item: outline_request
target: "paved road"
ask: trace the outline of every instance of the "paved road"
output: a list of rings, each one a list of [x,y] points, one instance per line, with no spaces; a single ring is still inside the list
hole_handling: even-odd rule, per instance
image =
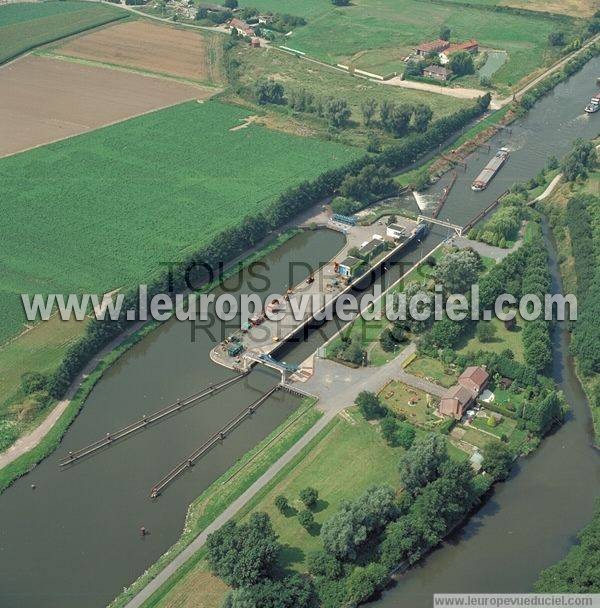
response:
[[[510,248],[502,248],[494,246],[481,242],[469,239],[465,237],[453,237],[452,244],[458,248],[471,248],[482,256],[494,259],[497,262],[502,260],[509,254],[518,248],[522,241],[521,239],[517,240]]]
[[[352,404],[358,392],[362,390],[377,391],[391,379],[400,379],[414,387],[441,396],[444,389],[430,382],[415,377],[402,370],[402,363],[415,352],[415,344],[410,344],[392,361],[382,367],[352,369],[328,360],[317,360],[315,374],[301,388],[320,397],[319,407],[325,412],[315,425],[238,498],[208,526],[144,588],[127,604],[125,608],[139,608],[182,566],[204,545],[209,534],[217,530],[234,516],[292,460],[323,429],[345,408]]]

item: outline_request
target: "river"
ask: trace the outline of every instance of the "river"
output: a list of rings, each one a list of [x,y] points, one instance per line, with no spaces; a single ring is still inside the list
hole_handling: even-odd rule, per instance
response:
[[[103,606],[154,562],[180,535],[187,505],[244,453],[262,439],[298,406],[297,398],[277,393],[220,446],[203,458],[193,470],[170,486],[156,502],[147,496],[153,483],[277,380],[275,375],[256,369],[246,379],[182,413],[62,472],[58,467],[58,458],[137,418],[231,374],[208,361],[213,338],[200,330],[192,341],[189,324],[169,322],[131,349],[103,376],[56,452],[0,496],[0,568],[4,574],[0,590],[0,606],[8,608],[93,608]],[[403,602],[405,593],[417,597],[430,597],[432,590],[446,590],[444,576],[463,589],[475,589],[487,579],[497,583],[496,589],[508,590],[533,580],[539,560],[548,563],[565,552],[578,528],[589,518],[598,486],[596,454],[592,449],[585,401],[574,379],[569,380],[564,337],[557,342],[558,361],[555,373],[575,411],[571,420],[532,457],[525,460],[511,482],[500,487],[486,505],[459,534],[460,544],[450,543],[430,557],[425,568],[414,569],[382,603]],[[473,193],[468,186],[491,154],[482,151],[471,157],[466,173],[461,173],[441,215],[462,224],[514,182],[536,175],[550,154],[564,155],[575,137],[592,137],[600,130],[596,118],[583,115],[582,108],[595,90],[594,81],[600,63],[597,59],[535,106],[528,117],[494,139],[491,146],[508,145],[513,152],[509,161],[485,193]],[[300,269],[290,278],[288,262],[304,261],[314,267],[330,259],[340,249],[342,236],[327,230],[301,233],[267,257],[271,293],[301,279],[308,270]],[[299,362],[336,330],[331,323],[299,344],[284,347],[281,356]],[[244,272],[227,282],[233,293],[249,292],[249,272]],[[443,229],[432,231],[422,247],[427,252],[445,236]],[[528,522],[529,537],[519,525],[519,546],[511,532],[518,522]],[[415,260],[420,248],[412,248],[402,261]],[[386,274],[386,281],[400,275],[399,265]],[[145,526],[151,534],[141,539],[139,526]]]

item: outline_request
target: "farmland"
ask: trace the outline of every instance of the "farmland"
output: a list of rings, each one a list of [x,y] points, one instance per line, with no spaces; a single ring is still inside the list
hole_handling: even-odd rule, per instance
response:
[[[36,146],[45,144],[154,110],[192,99],[203,99],[215,93],[214,89],[105,68],[45,57],[28,56],[4,67],[0,72],[0,121],[3,126],[3,135],[0,141],[0,156],[11,154]]]
[[[597,3],[592,0],[488,0],[470,0],[470,3],[491,6],[510,7],[532,11],[548,12],[558,14],[563,14],[578,17],[588,17],[592,15],[597,8]]]
[[[301,13],[308,21],[308,25],[296,29],[286,40],[286,45],[333,64],[350,63],[357,67],[382,74],[401,70],[401,58],[407,55],[415,45],[424,40],[436,38],[442,24],[450,27],[454,38],[461,40],[476,38],[484,48],[506,50],[509,55],[508,61],[494,76],[494,81],[500,84],[514,84],[543,64],[547,55],[547,35],[557,27],[556,21],[540,16],[524,16],[506,13],[491,13],[487,10],[461,6],[460,11],[451,5],[409,0],[361,0],[346,7],[335,8],[331,3],[318,0],[306,0],[300,4],[289,0],[246,0],[242,5],[251,5],[263,10],[273,10],[295,14]],[[560,25],[561,30],[570,27],[567,22]]]
[[[39,3],[17,3],[0,6],[0,63],[10,59],[37,46],[119,19],[126,18],[128,14],[118,8],[96,3],[71,1],[51,2]]]
[[[222,82],[219,71],[223,39],[222,35],[198,30],[184,30],[143,20],[120,23],[89,33],[71,40],[55,49],[56,54],[69,56],[110,65],[114,65],[191,80],[218,84]]]
[[[18,311],[18,292],[104,292],[147,279],[161,269],[161,262],[179,260],[183,255],[206,244],[223,229],[236,225],[244,216],[265,209],[283,190],[361,155],[357,151],[335,144],[274,132],[255,125],[231,132],[248,115],[245,110],[213,101],[200,104],[193,101],[0,160],[0,175],[4,188],[1,214],[6,218],[2,250],[2,300],[16,303],[8,309]],[[15,313],[4,316],[0,336],[3,340],[20,330],[21,321]],[[43,255],[31,257],[31,242]]]

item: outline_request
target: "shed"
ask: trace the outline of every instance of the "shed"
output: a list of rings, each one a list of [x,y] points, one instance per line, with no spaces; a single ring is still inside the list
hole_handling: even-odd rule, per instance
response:
[[[353,256],[348,256],[339,264],[338,269],[338,273],[342,276],[349,277],[353,277],[357,269],[363,264],[362,260]]]
[[[452,72],[444,67],[436,65],[430,65],[423,69],[423,74],[426,78],[430,78],[441,81],[446,81],[450,76]]]
[[[400,239],[402,237],[406,237],[406,231],[405,227],[395,223],[391,223],[393,224],[388,225],[386,229],[386,236],[396,239]]]

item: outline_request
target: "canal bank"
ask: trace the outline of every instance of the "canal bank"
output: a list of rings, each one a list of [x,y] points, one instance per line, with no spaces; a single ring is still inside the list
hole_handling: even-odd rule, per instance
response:
[[[147,491],[156,478],[156,471],[166,471],[257,395],[277,381],[271,374],[257,369],[244,381],[212,400],[175,418],[61,474],[56,464],[63,451],[45,460],[27,479],[22,479],[0,496],[0,516],[4,524],[0,532],[0,563],[6,578],[0,593],[0,604],[12,607],[57,606],[62,608],[104,605],[151,564],[179,537],[187,505],[211,482],[295,409],[297,400],[289,396],[265,405],[250,422],[154,503],[147,499]],[[87,444],[103,432],[121,425],[214,381],[225,378],[228,372],[208,364],[207,352],[218,339],[218,328],[212,328],[212,337],[192,340],[189,326],[175,323],[165,325],[131,350],[96,386],[85,408],[64,438],[64,451]],[[536,174],[550,154],[564,155],[575,136],[590,137],[596,134],[593,119],[583,123],[579,118],[579,111],[593,86],[592,73],[600,67],[597,60],[538,104],[530,113],[522,129],[512,131],[522,137],[518,163],[509,161],[500,175],[513,182]],[[270,258],[272,283],[290,284],[286,263],[292,260],[322,262],[332,258],[342,243],[329,233],[307,233],[289,243]],[[461,225],[493,199],[495,183],[478,198],[472,196],[468,174],[461,188],[461,175],[447,202],[442,215]],[[326,326],[309,334],[307,340],[289,347],[290,360],[301,361],[321,344],[335,328]],[[562,532],[573,535],[580,525],[567,518],[562,504],[557,503],[563,522]],[[446,236],[445,231],[435,229],[423,244],[426,252]],[[516,568],[515,559],[501,561],[499,555],[494,568]],[[563,121],[562,140],[557,140],[557,124],[544,122],[548,117]],[[590,486],[581,488],[583,502],[592,499]],[[418,257],[419,250],[413,250],[404,257],[405,262]],[[144,525],[151,533],[140,539],[139,528]],[[554,502],[546,502],[544,509],[554,509]],[[492,511],[480,526],[494,518]],[[237,290],[249,289],[245,280]],[[38,488],[33,492],[29,486],[33,481]],[[393,278],[395,269],[384,275]],[[531,143],[532,157],[526,153]],[[535,484],[526,491],[536,492]],[[560,482],[554,489],[560,493]]]

